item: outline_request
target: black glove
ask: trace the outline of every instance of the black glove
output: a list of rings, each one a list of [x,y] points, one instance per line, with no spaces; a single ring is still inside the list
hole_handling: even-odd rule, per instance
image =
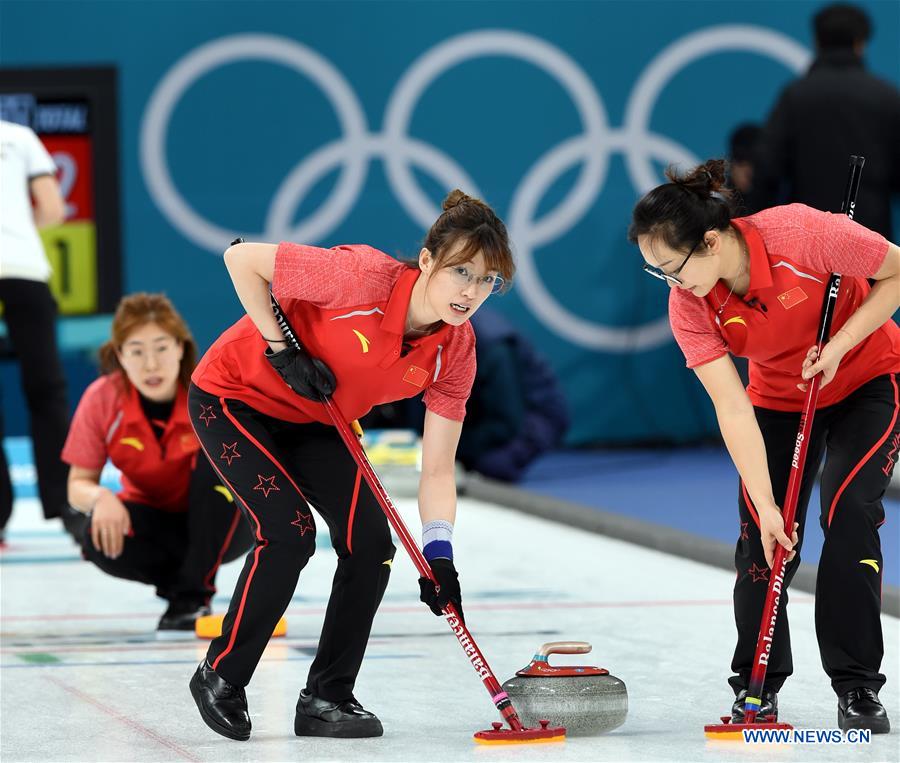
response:
[[[465,622],[461,601],[461,593],[458,579],[458,575],[452,560],[444,558],[437,558],[430,562],[431,569],[441,590],[437,593],[435,585],[429,578],[419,577],[420,593],[420,600],[427,605],[436,616],[443,616],[442,609],[450,602],[454,604],[463,622]]]
[[[290,387],[298,394],[313,401],[320,402],[323,396],[330,396],[336,388],[336,380],[333,373],[325,363],[317,358],[313,358],[305,352],[289,346],[276,353],[266,350],[265,356],[272,366]]]

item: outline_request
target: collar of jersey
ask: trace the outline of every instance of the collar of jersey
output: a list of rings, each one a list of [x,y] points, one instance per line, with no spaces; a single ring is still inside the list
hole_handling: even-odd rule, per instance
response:
[[[406,319],[412,291],[420,272],[417,268],[409,268],[400,275],[393,288],[385,309],[384,315],[381,321],[381,328],[388,332],[402,337],[406,328]],[[437,332],[417,339],[413,344],[417,344],[421,341],[443,336],[449,328],[449,324],[444,324]]]
[[[773,283],[769,260],[763,239],[759,232],[748,218],[734,218],[731,222],[741,233],[748,247],[750,258],[750,282],[747,294],[755,292],[771,287]]]
[[[170,431],[175,425],[182,424],[190,425],[187,413],[187,394],[182,384],[178,383],[175,401],[165,431]],[[138,389],[132,384],[128,384],[128,403],[126,407],[125,415],[129,421],[143,421],[149,425],[140,402]]]

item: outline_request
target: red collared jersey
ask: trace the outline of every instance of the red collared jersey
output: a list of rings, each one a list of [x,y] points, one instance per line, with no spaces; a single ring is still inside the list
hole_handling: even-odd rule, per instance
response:
[[[375,405],[412,397],[423,391],[426,408],[446,418],[462,422],[475,373],[475,337],[469,322],[457,326],[443,325],[437,332],[417,339],[403,341],[411,292],[420,272],[381,252],[365,245],[340,246],[329,250],[283,242],[276,251],[272,290],[301,343],[311,355],[324,360],[338,380],[333,399],[348,419],[361,418]],[[266,343],[249,317],[245,316],[225,331],[205,354],[191,378],[195,384],[209,394],[241,400],[258,411],[285,421],[331,423],[324,406],[293,393],[264,356]]]
[[[732,221],[748,245],[750,256],[750,286],[746,295],[728,297],[729,289],[720,281],[704,299],[676,287],[670,293],[669,314],[673,332],[691,369],[729,353],[750,359],[748,395],[755,406],[792,412],[801,409],[805,394],[795,386],[802,382],[801,369],[807,350],[815,344],[826,286],[831,273],[841,273],[842,281],[831,330],[833,336],[861,304],[871,290],[868,279],[880,269],[890,244],[880,235],[850,220],[846,215],[822,212],[800,204],[789,204]],[[900,371],[900,329],[891,319],[844,356],[832,381],[819,393],[819,408],[838,402],[866,382],[882,374]]]
[[[130,385],[125,385],[122,375],[118,372],[100,377],[87,388],[76,409],[61,456],[62,460],[70,465],[100,471],[109,459],[121,472],[121,491],[117,494],[121,500],[133,502],[172,512],[187,511],[190,476],[200,447],[188,416],[186,391],[179,385],[173,409],[161,438],[157,438],[141,406],[138,392]]]

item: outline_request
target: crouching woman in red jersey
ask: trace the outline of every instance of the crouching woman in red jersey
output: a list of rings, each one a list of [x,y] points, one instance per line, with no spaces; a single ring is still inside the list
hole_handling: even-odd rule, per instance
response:
[[[886,678],[880,671],[883,643],[880,617],[882,562],[878,529],[886,518],[881,500],[890,479],[900,439],[897,375],[900,370],[900,329],[890,318],[900,305],[900,248],[842,214],[825,213],[796,203],[733,219],[724,185],[724,161],[711,161],[682,177],[669,171],[670,182],[652,190],[635,206],[629,237],[639,245],[647,271],[670,285],[669,316],[675,338],[714,404],[721,432],[739,474],[740,535],[736,546],[734,601],[738,638],[729,681],[737,697],[732,710],[732,721],[741,723],[775,543],[800,553],[808,500],[823,456],[820,523],[825,536],[817,577],[815,619],[822,662],[837,695],[840,727],[887,732],[891,726],[877,695]],[[823,375],[797,510],[798,527],[792,539],[786,536],[778,502],[785,494],[806,384],[819,371]],[[793,668],[785,608],[779,612],[759,716],[777,715],[777,693]],[[826,285],[832,272],[844,275],[829,340],[816,360],[814,344]],[[749,358],[750,382],[745,392],[728,353]],[[800,562],[797,554],[787,569],[787,586]]]
[[[245,562],[222,630],[189,684],[203,720],[216,732],[239,741],[249,738],[251,726],[244,692],[277,621],[292,598],[299,574],[315,550],[316,528],[310,505],[324,518],[339,560],[317,653],[296,707],[295,734],[302,736],[365,737],[382,735],[382,723],[355,700],[353,690],[376,611],[385,591],[395,550],[387,521],[320,401],[331,393],[342,412],[352,420],[363,416],[375,405],[423,394],[426,408],[419,501],[425,552],[440,585],[439,597],[433,585],[422,581],[422,598],[437,615],[449,600],[461,607],[460,589],[453,561],[451,537],[456,508],[455,453],[475,372],[475,341],[469,318],[514,272],[505,226],[486,204],[454,190],[428,234],[415,266],[406,265],[366,245],[322,249],[294,244],[233,244],[224,259],[247,315],[220,336],[195,370],[189,397],[190,416],[205,453],[247,511],[257,543]],[[269,284],[306,352],[287,346],[270,307]]]
[[[197,351],[186,324],[165,295],[140,293],[123,298],[116,310],[110,340],[99,350],[103,375],[87,388],[77,407],[62,454],[62,460],[69,464],[68,495],[72,510],[86,514],[84,522],[68,520],[86,558],[110,575],[153,585],[170,604],[159,622],[159,630],[193,630],[196,618],[210,612],[209,602],[215,591],[215,576],[220,563],[242,556],[251,545],[249,526],[199,450],[187,413],[187,390]],[[117,494],[100,485],[100,476],[107,459],[121,470],[122,490]]]

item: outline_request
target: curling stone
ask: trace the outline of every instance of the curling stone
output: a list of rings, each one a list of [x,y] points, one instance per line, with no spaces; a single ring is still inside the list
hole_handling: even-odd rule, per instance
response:
[[[217,638],[221,635],[223,625],[224,615],[221,614],[217,615],[209,615],[197,618],[195,622],[195,630],[196,636],[200,638],[211,639]],[[287,623],[285,618],[281,617],[276,625],[272,635],[274,637],[281,637],[286,635],[287,631]]]
[[[606,669],[589,666],[551,666],[547,658],[552,654],[585,654],[592,650],[591,644],[584,642],[552,642],[545,644],[538,650],[530,664],[504,683],[503,690],[508,694],[525,726],[537,726],[541,719],[551,719],[555,724],[565,727],[569,736],[586,736],[611,731],[624,723],[627,712],[627,691],[624,682],[609,673]]]

